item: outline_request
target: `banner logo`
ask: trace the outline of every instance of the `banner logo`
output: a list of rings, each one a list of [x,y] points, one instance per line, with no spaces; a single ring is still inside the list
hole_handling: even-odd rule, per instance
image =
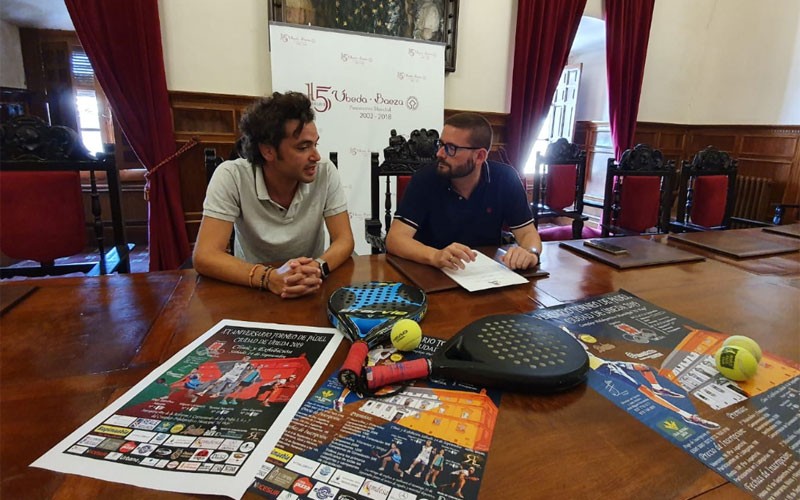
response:
[[[415,74],[407,73],[400,71],[402,72],[397,72],[397,79],[402,81],[407,79],[409,82],[416,83],[427,80],[426,76]]]
[[[378,119],[390,119],[391,106],[403,106],[412,111],[418,110],[420,104],[417,96],[410,96],[406,98],[386,95],[379,91],[373,96],[366,96],[360,93],[356,95],[346,89],[337,89],[329,85],[317,85],[312,82],[306,83],[307,94],[312,103],[314,110],[318,113],[324,113],[331,109],[334,103],[343,103],[359,105],[371,105],[383,106],[382,108],[356,107],[350,108],[361,111],[371,109],[383,112],[383,116],[378,117]],[[361,117],[365,118],[376,118],[374,117]]]
[[[409,48],[408,51],[409,56],[413,58],[417,58],[425,60],[430,60],[436,57],[436,54],[432,52],[420,50],[413,48]]]
[[[316,40],[302,36],[296,36],[284,33],[280,37],[281,43],[292,43],[297,46],[305,46],[312,45],[316,44]]]
[[[340,56],[341,60],[345,63],[352,63],[360,65],[364,65],[367,63],[372,63],[373,59],[370,57],[357,56],[345,53],[341,53]]]

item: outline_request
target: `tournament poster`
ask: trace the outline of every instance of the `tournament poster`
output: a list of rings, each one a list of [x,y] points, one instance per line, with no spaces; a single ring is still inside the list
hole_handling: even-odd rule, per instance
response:
[[[193,493],[220,494],[240,498],[301,403],[310,392],[341,340],[341,335],[334,329],[224,320],[148,375],[145,379],[35,462],[34,466],[150,488]]]
[[[251,490],[266,498],[275,499],[356,500],[477,499],[488,456],[500,402],[500,392],[447,381],[417,381],[389,397],[364,397],[344,388],[334,375],[304,403],[258,474]],[[372,349],[369,354],[368,364],[391,363],[433,354],[445,341],[427,336],[414,353],[399,353],[392,347]]]
[[[800,363],[764,352],[754,377],[744,382],[736,382],[723,377],[717,370],[713,356],[728,336],[658,307],[624,291],[620,291],[559,306],[533,311],[531,316],[552,322],[577,339],[586,349],[590,359],[589,386],[668,440],[749,493],[763,499],[800,498]],[[751,332],[734,332],[745,336]]]

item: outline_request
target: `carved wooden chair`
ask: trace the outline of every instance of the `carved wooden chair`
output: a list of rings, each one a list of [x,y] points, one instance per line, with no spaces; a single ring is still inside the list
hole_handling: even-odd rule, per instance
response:
[[[766,227],[774,225],[769,222],[734,216],[738,180],[737,161],[730,158],[729,154],[709,146],[696,154],[691,163],[683,160],[678,189],[678,201],[676,213],[676,220],[671,223],[671,230],[678,232],[717,230],[746,227]],[[776,213],[781,212],[787,205],[777,205]],[[775,225],[782,223],[778,215],[773,221]]]
[[[397,204],[402,197],[405,187],[414,173],[425,166],[435,164],[439,134],[435,129],[428,130],[423,128],[412,131],[408,140],[397,134],[396,130],[391,131],[388,147],[384,149],[384,161],[380,164],[379,153],[371,153],[371,217],[365,220],[365,236],[372,249],[372,254],[385,253],[385,235],[389,230],[393,216],[393,196]],[[381,183],[383,179],[384,184],[383,225],[381,222],[380,199]],[[392,192],[392,178],[396,178],[396,186],[394,196]]]
[[[0,270],[2,277],[60,275],[76,272],[99,275],[117,272],[127,273],[130,269],[129,254],[134,245],[127,243],[123,222],[119,176],[113,155],[99,154],[96,158],[86,150],[75,131],[64,126],[50,126],[38,117],[20,116],[2,125],[0,143],[0,250],[10,258],[40,262],[40,266],[8,267]],[[96,261],[74,264],[55,264],[56,259],[83,253],[87,246],[87,228],[80,177],[82,171],[89,171],[92,223],[98,253]],[[108,188],[110,219],[103,220],[97,177],[104,172]],[[110,226],[113,234],[111,243],[105,240],[104,226]]]
[[[735,199],[735,188],[737,173],[737,163],[728,153],[709,146],[696,154],[691,163],[683,160],[678,187],[678,200],[676,212],[676,220],[671,223],[671,230],[680,232],[691,231],[700,231],[730,228]]]
[[[612,157],[608,161],[601,227],[601,235],[605,237],[668,232],[669,228],[672,199],[672,187],[675,174],[675,161],[664,161],[662,152],[644,144],[638,144],[634,148],[626,150],[618,163]],[[590,206],[598,206],[589,202],[584,203]]]
[[[583,213],[586,166],[586,153],[576,145],[571,143],[566,138],[561,138],[549,144],[544,156],[537,152],[536,169],[533,178],[532,200],[531,209],[537,229],[542,219],[571,218],[571,232],[567,226],[559,226],[538,229],[543,241],[571,239],[582,238],[584,222],[589,218]]]

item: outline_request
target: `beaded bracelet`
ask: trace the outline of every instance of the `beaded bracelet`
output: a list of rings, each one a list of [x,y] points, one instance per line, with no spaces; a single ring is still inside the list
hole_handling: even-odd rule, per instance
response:
[[[259,266],[264,266],[261,264],[255,264],[251,269],[249,273],[249,277],[248,279],[250,289],[254,287],[252,280],[256,271]]]
[[[270,266],[266,273],[266,289],[269,290],[269,281],[271,273],[276,269],[271,266]]]
[[[266,266],[264,272],[261,277],[259,289],[260,291],[264,291],[265,289],[265,282],[268,277],[268,273],[274,268],[271,266]]]

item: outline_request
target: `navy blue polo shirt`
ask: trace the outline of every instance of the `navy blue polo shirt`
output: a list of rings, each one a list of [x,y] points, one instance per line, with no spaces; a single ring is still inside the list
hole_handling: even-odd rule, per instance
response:
[[[414,238],[424,244],[439,249],[455,242],[471,247],[484,246],[496,246],[501,244],[501,232],[504,228],[515,229],[534,223],[525,191],[516,171],[510,165],[489,161],[483,165],[479,182],[469,199],[465,199],[451,187],[450,179],[437,175],[435,166],[423,168],[413,176],[395,213],[395,218],[417,229]]]

